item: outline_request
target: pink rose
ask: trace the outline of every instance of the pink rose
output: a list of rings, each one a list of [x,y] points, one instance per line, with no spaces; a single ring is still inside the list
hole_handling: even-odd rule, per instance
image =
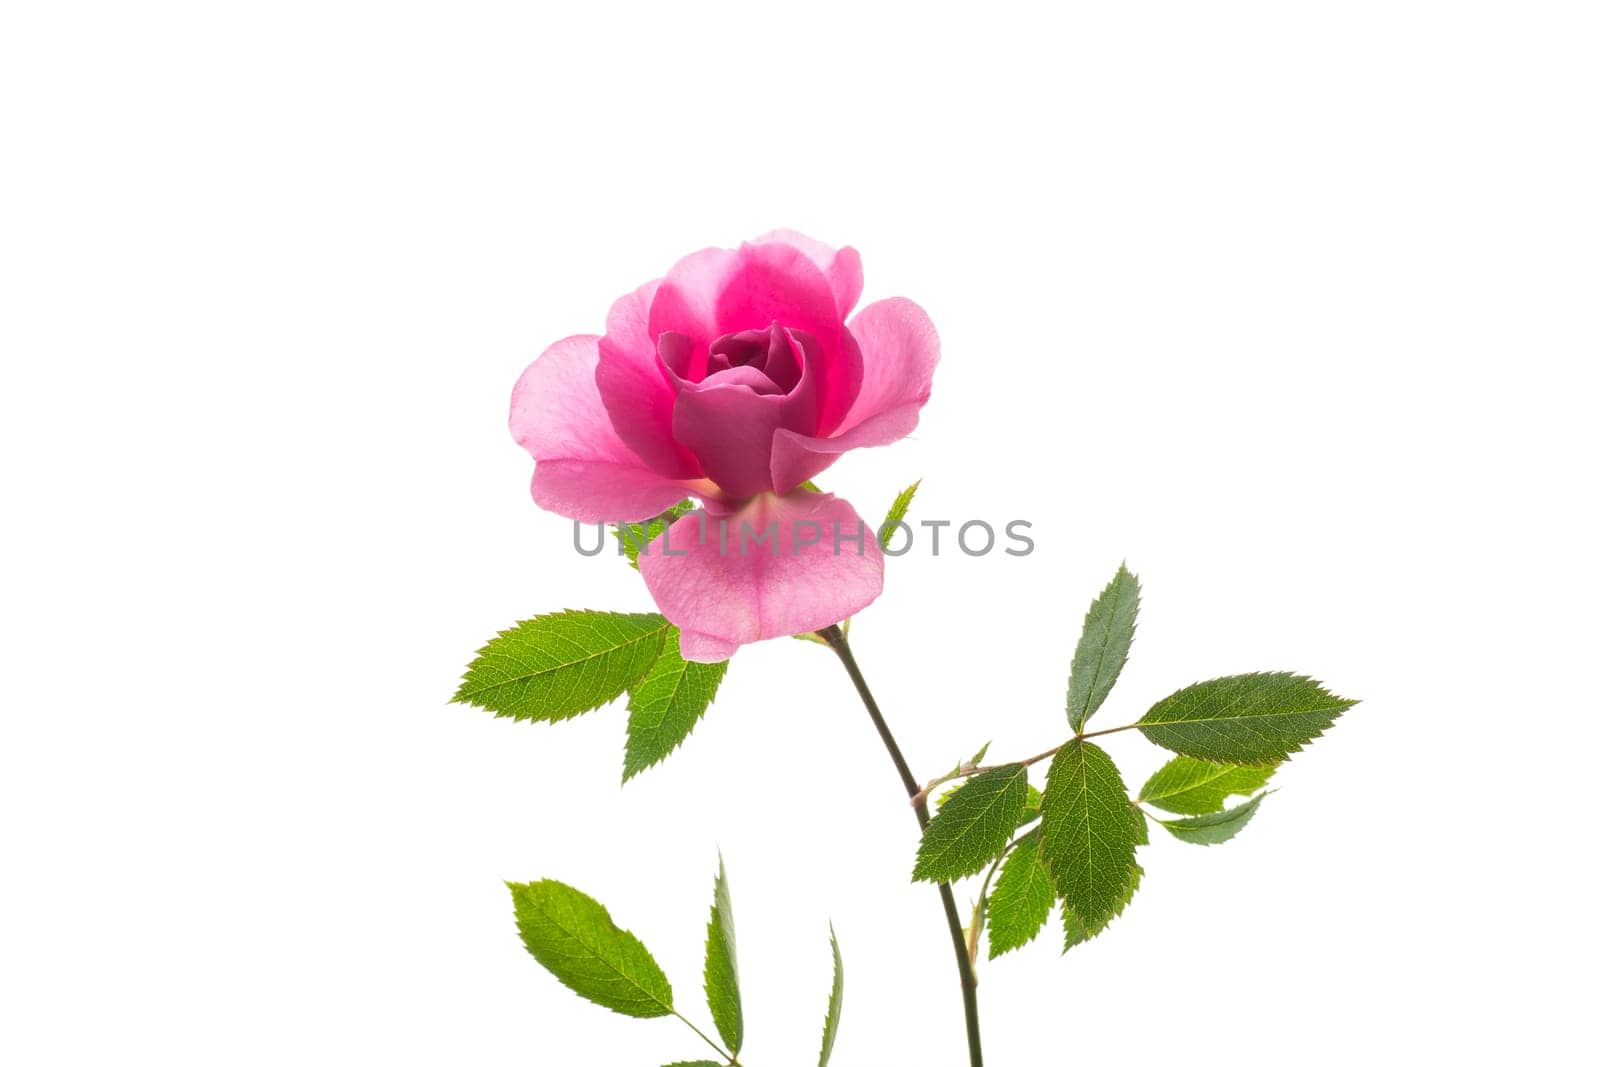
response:
[[[688,660],[719,662],[744,643],[820,629],[857,613],[882,591],[883,558],[871,529],[846,500],[798,488],[851,448],[889,444],[911,432],[927,399],[939,350],[937,334],[923,309],[900,297],[873,303],[845,322],[863,287],[860,260],[854,249],[834,250],[801,235],[780,230],[733,250],[705,249],[681,260],[665,275],[614,302],[603,337],[576,335],[553,344],[523,373],[513,392],[509,427],[536,461],[531,494],[541,507],[586,522],[625,522],[652,518],[689,494],[704,501],[704,512],[681,517],[667,532],[671,555],[658,537],[640,557],[641,572],[663,615],[680,629],[681,652]],[[774,525],[774,540],[753,542]]]

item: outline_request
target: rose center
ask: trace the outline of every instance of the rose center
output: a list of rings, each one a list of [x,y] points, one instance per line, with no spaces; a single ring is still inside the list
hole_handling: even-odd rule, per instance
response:
[[[765,328],[727,333],[714,340],[705,352],[703,365],[696,367],[690,339],[679,334],[665,332],[659,341],[662,359],[677,376],[687,381],[714,383],[720,386],[743,385],[762,395],[784,395],[793,393],[799,385],[808,359],[816,357],[817,345],[814,337],[805,331],[786,328],[776,322]]]

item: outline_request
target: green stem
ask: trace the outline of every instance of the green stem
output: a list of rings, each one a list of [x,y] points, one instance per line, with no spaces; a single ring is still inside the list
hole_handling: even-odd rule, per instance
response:
[[[728,1063],[728,1067],[741,1067],[736,1054],[728,1052],[687,1018],[680,1013],[674,1010],[672,1014],[682,1022]]]
[[[967,947],[969,963],[974,970],[974,977],[976,981],[977,955],[983,928],[986,921],[989,889],[994,878],[1006,856],[1016,847],[1017,841],[1013,840],[1002,851],[989,866],[976,897],[971,920],[968,928]]]
[[[968,764],[951,773],[934,779],[922,786],[912,798],[913,804],[925,803],[927,798],[934,790],[948,782],[975,776],[997,769],[1004,765],[988,765]],[[1104,736],[1138,728],[1139,722],[1116,727],[1079,734],[1073,739],[1078,741]],[[1031,766],[1056,755],[1066,744],[1062,744],[1032,756],[1015,762],[1023,766]]]
[[[927,800],[917,779],[911,771],[876,702],[855,660],[844,635],[837,625],[817,632],[840,659],[894,764],[921,828],[925,830],[929,822]],[[976,981],[960,919],[950,885],[941,883],[938,887],[957,961],[965,1012],[967,1039],[971,1067],[982,1067],[983,1061],[976,990]]]

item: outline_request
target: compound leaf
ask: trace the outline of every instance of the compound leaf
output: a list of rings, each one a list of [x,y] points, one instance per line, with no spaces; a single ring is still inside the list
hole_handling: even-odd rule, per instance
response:
[[[1182,689],[1154,705],[1136,724],[1150,741],[1177,753],[1212,762],[1267,766],[1277,763],[1322,734],[1355,701],[1334,696],[1313,679],[1284,672],[1268,672],[1225,677],[1199,683]]]
[[[1123,564],[1087,612],[1072,663],[1067,696],[1067,712],[1070,725],[1075,732],[1082,732],[1083,726],[1104,701],[1125,665],[1134,635],[1140,595],[1138,579]]]
[[[1143,817],[1132,807],[1119,772],[1109,756],[1095,744],[1077,738],[1063,746],[1052,761],[1042,802],[1041,853],[1066,906],[1091,930],[1104,926],[1122,906],[1134,868],[1134,854],[1141,832],[1134,821]]]
[[[664,643],[661,654],[642,679],[631,686],[628,704],[629,716],[623,776],[623,782],[665,758],[683,742],[707,710],[727,670],[728,661],[708,664],[683,660],[680,654],[677,628],[673,627]]]
[[[739,986],[733,915],[725,868],[719,855],[719,869],[714,888],[714,899],[707,931],[704,977],[708,1006],[717,1029],[731,1052],[737,1054],[742,1046],[743,1033],[742,1000]]]
[[[1219,844],[1227,841],[1236,835],[1249,823],[1267,793],[1262,793],[1232,808],[1176,820],[1156,820],[1178,839],[1192,844],[1203,845]]]
[[[1055,890],[1049,870],[1039,856],[1040,831],[1036,828],[1019,839],[1005,860],[988,899],[987,910],[990,960],[1026,944],[1034,939],[1047,921],[1055,899]]]
[[[661,654],[670,625],[660,614],[624,614],[590,611],[567,611],[523,621],[490,641],[471,663],[453,700],[493,711],[497,716],[557,722],[607,704],[645,675]]]
[[[1002,852],[1018,825],[1028,793],[1027,768],[1020,764],[1010,764],[976,775],[946,799],[924,832],[912,879],[946,883],[979,871]]]
[[[1112,913],[1099,923],[1092,926],[1085,924],[1078,914],[1068,907],[1064,907],[1062,917],[1065,938],[1064,939],[1063,953],[1099,935],[1112,920],[1120,916],[1130,902],[1142,880],[1143,868],[1134,863],[1130,868],[1126,886]]]
[[[1175,757],[1155,772],[1140,790],[1139,801],[1178,815],[1200,815],[1222,811],[1230,795],[1249,796],[1264,787],[1275,772],[1276,765],[1259,767],[1219,764],[1179,755]]]
[[[819,1067],[828,1067],[839,1029],[844,991],[844,969],[836,935],[830,924],[830,938],[834,963],[833,978],[824,1025],[819,1063]]]
[[[551,879],[525,884],[507,883],[513,898],[517,927],[528,952],[567,987],[592,1002],[633,1018],[656,1018],[673,1012],[672,988],[654,959],[634,935],[616,926],[604,906],[577,890]]]

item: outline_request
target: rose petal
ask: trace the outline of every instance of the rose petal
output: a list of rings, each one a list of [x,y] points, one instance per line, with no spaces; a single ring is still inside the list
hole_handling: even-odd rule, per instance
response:
[[[838,318],[846,319],[859,299],[863,285],[863,271],[859,254],[854,248],[848,247],[836,250],[825,244],[795,231],[779,229],[757,238],[751,244],[778,243],[788,244],[806,254],[818,267],[827,279],[834,296]]]
[[[638,563],[647,586],[663,614],[681,630],[680,649],[686,659],[707,663],[725,659],[738,646],[755,641],[817,630],[854,615],[882,593],[883,558],[872,531],[848,502],[830,495],[800,491],[781,498],[762,494],[735,512],[713,516],[701,510],[679,519],[641,553]]]
[[[763,329],[775,323],[808,333],[817,340],[821,355],[813,367],[819,431],[827,433],[840,425],[859,392],[862,374],[861,351],[846,328],[833,285],[810,255],[791,244],[775,241],[746,244],[736,250],[706,249],[680,260],[660,283],[649,309],[648,330],[652,339],[670,331],[688,336],[692,345],[677,357],[680,376],[691,381],[704,378],[710,344],[726,334]],[[848,260],[838,268],[848,275]]]
[[[815,349],[806,353],[804,373],[815,402],[815,432],[827,433],[841,422],[860,388],[862,355],[835,308],[831,288],[811,259],[793,246],[777,244],[741,245],[739,264],[720,295],[717,308],[718,326],[725,333],[766,327],[773,323],[811,336]],[[804,427],[786,424],[791,431],[808,432]]]
[[[774,323],[808,332],[828,346],[843,330],[843,318],[837,311],[832,289],[817,265],[806,254],[790,245],[773,243],[755,245],[746,243],[736,252],[736,268],[726,276],[715,304],[717,335],[753,329],[764,329]],[[672,281],[670,274],[664,287]]]
[[[531,487],[534,499],[543,508],[582,521],[633,521],[654,516],[684,497],[684,487],[647,468],[639,456],[617,435],[595,383],[599,338],[582,334],[554,343],[524,371],[513,390],[509,422],[512,435],[537,461]]]
[[[730,659],[740,646],[736,643],[727,641],[704,633],[679,631],[679,651],[682,658],[692,662],[707,663],[719,663]]]
[[[930,396],[932,377],[939,358],[939,339],[930,319],[918,305],[904,298],[892,298],[868,305],[851,320],[850,330],[861,346],[863,375],[860,391],[836,434],[825,437],[805,435],[784,429],[776,431],[772,453],[772,479],[775,490],[783,493],[827,468],[841,453],[857,447],[880,446],[898,440],[916,428],[920,410]]]
[[[610,463],[572,460],[547,460],[537,464],[530,485],[532,497],[538,506],[548,511],[584,522],[605,523],[640,522],[658,515],[683,499],[690,492],[683,485],[665,480],[655,472],[641,467],[629,468]]]
[[[671,420],[674,392],[661,371],[649,329],[649,311],[659,283],[651,282],[615,301],[608,315],[606,334],[599,341],[599,362],[594,376],[607,413],[617,433],[650,468],[670,478],[694,478],[700,474],[693,456],[672,438]]]
[[[930,396],[932,379],[940,354],[939,336],[926,312],[911,300],[895,296],[866,306],[848,324],[862,351],[863,371],[862,385],[840,429],[848,432],[899,407],[920,410]]]
[[[738,373],[731,371],[712,376],[703,383],[682,382],[674,411],[673,424],[675,437],[697,455],[705,474],[730,497],[740,499],[771,491],[771,460],[774,436],[781,424],[783,408],[789,398],[779,393],[760,394],[734,380]]]
[[[681,373],[690,380],[698,380],[704,377],[709,344],[725,332],[718,327],[717,303],[721,293],[738,267],[738,254],[735,250],[707,248],[680,259],[661,281],[648,306],[647,327],[648,337],[657,340],[668,331],[683,335],[689,342]]]
[[[769,329],[771,346],[785,350],[787,359],[803,369],[793,391],[782,393],[765,373],[747,365],[718,371],[699,383],[673,378],[678,394],[673,420],[674,437],[694,452],[707,476],[732,499],[741,499],[772,490],[771,478],[774,435],[780,429],[809,434],[817,429],[815,342],[785,328]],[[802,360],[799,354],[803,346],[810,353]],[[666,334],[662,341],[677,335]]]

